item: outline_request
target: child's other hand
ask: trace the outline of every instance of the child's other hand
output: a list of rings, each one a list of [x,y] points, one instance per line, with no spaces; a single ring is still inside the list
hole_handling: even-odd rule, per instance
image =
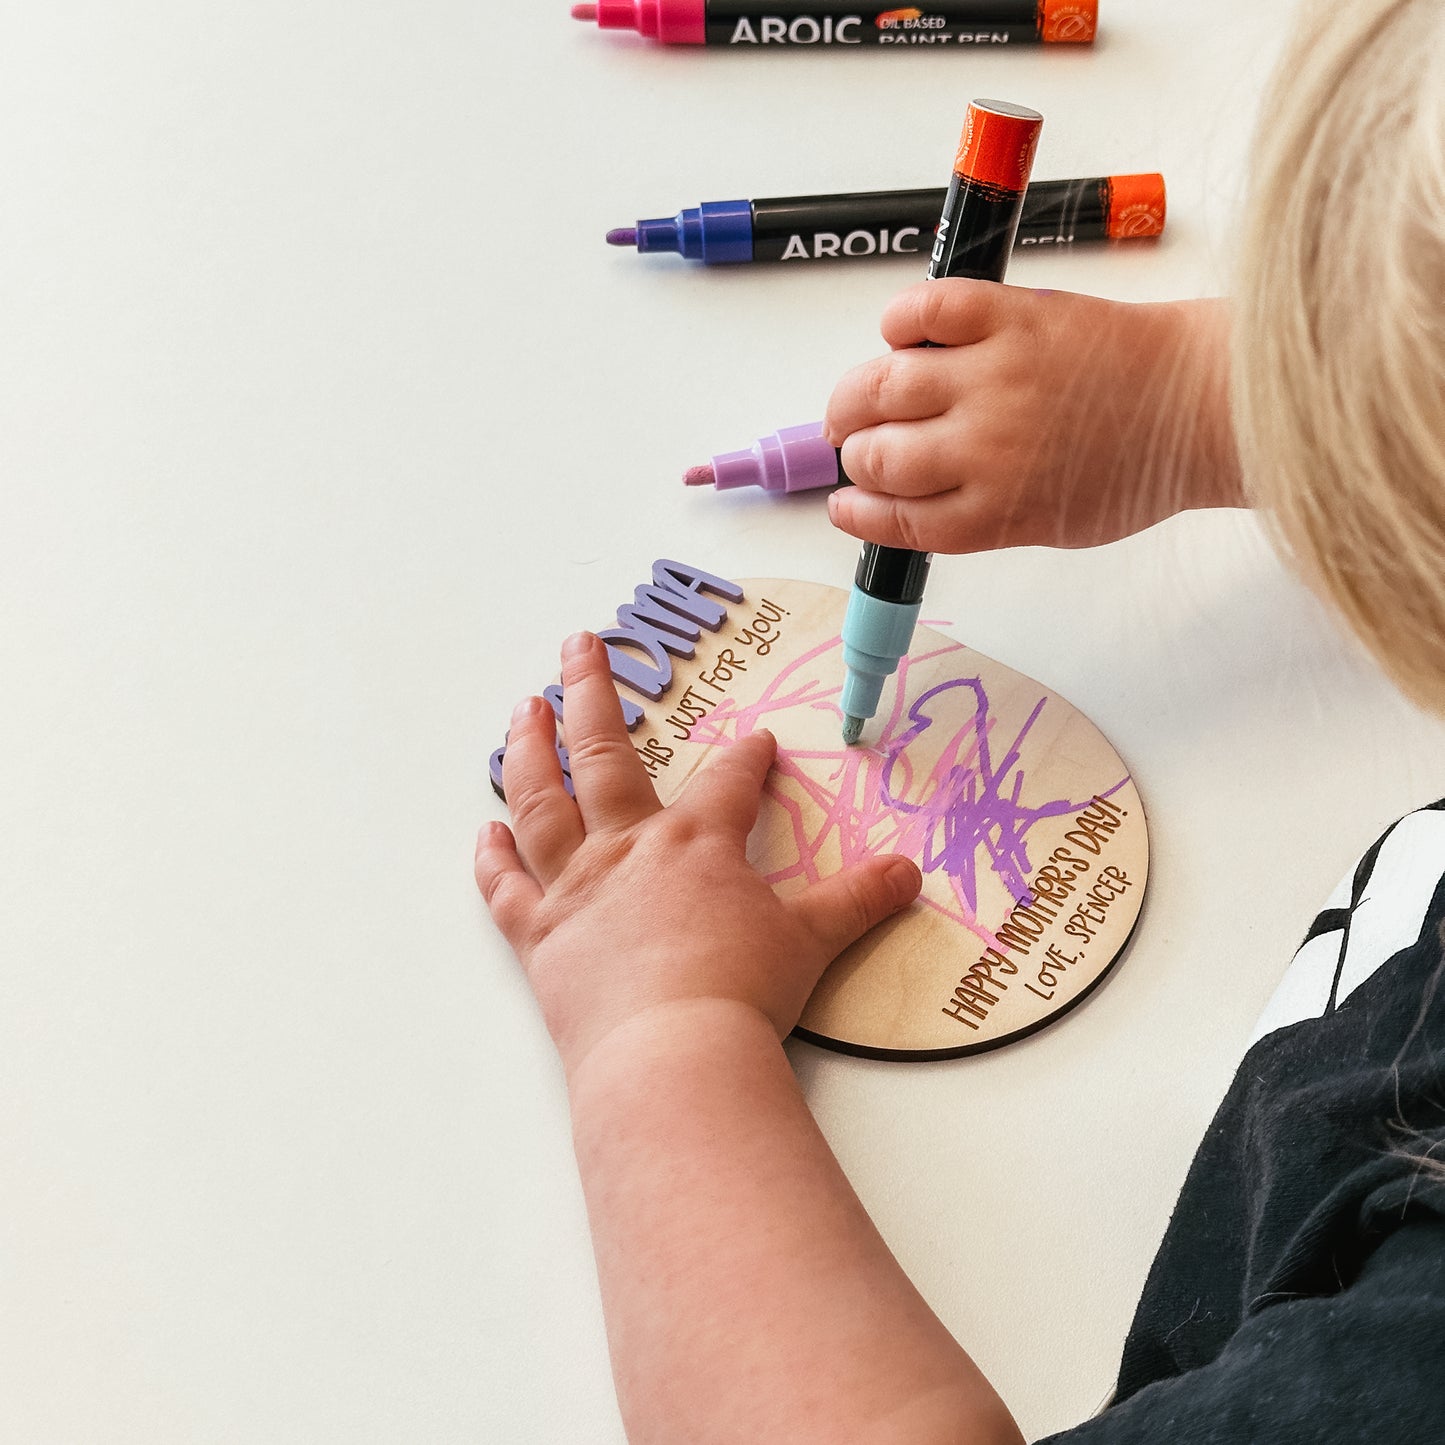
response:
[[[1090,546],[1118,539],[1190,507],[1244,505],[1228,410],[1228,310],[1222,301],[1138,305],[961,279],[921,283],[897,297],[884,312],[881,332],[893,351],[848,373],[832,394],[824,427],[855,487],[839,489],[828,498],[834,525],[864,540],[923,551],[958,553],[1022,545]]]
[[[553,709],[539,697],[523,701],[514,715],[502,775],[516,834],[498,822],[483,828],[476,847],[476,879],[493,919],[519,956],[570,1076],[599,1040],[643,1014],[709,998],[746,1006],[763,1014],[781,1038],[791,1031],[822,971],[845,947],[917,896],[922,875],[906,858],[877,857],[782,899],[746,861],[745,848],[776,747],[771,733],[757,732],[719,751],[672,806],[663,809],[626,733],[601,641],[581,633],[563,645],[562,661],[568,748],[576,801],[566,793],[556,751]]]

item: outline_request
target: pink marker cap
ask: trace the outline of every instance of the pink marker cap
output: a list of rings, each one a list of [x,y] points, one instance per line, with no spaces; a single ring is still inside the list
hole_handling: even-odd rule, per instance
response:
[[[570,10],[574,19],[597,22],[599,28],[630,30],[668,44],[705,44],[705,0],[595,0],[595,3],[578,3]]]

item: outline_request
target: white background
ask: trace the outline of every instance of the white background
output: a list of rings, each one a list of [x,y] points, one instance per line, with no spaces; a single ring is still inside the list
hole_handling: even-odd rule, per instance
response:
[[[735,576],[792,576],[847,586],[857,545],[828,529],[821,499],[682,489],[683,468],[777,426],[818,417],[835,378],[877,350],[876,315],[916,265],[716,271],[604,247],[605,230],[706,199],[944,182],[968,98],[1008,98],[1046,114],[1037,178],[1161,169],[1171,190],[1163,243],[1019,256],[1010,280],[1139,300],[1225,292],[1253,111],[1285,20],[1248,0],[1197,7],[1108,0],[1093,50],[745,55],[661,48],[578,24],[553,3],[56,3],[8,7],[0,40],[0,1131],[0,1439],[21,1442],[613,1442],[621,1440],[558,1070],[524,983],[475,900],[469,865],[477,824],[501,814],[484,774],[516,699],[550,681],[563,635],[606,623],[660,554]],[[1445,789],[1442,730],[1407,708],[1330,628],[1240,514],[1194,515],[1093,553],[1022,551],[936,563],[926,610],[959,638],[1054,687],[1096,720],[1134,770],[1152,821],[1154,874],[1136,942],[1115,976],[1078,1013],[1021,1045],[972,1061],[898,1067],[789,1046],[813,1108],[897,1255],[1034,1434],[1081,1419],[1108,1391],[1128,1318],[1194,1145],[1307,918],[1376,828]]]

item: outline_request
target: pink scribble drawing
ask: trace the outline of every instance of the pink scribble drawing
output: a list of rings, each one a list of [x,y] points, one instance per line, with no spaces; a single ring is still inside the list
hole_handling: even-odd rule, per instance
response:
[[[766,875],[771,883],[817,879],[829,871],[824,856],[833,848],[844,865],[883,851],[912,856],[924,873],[948,880],[945,900],[926,888],[922,900],[993,944],[993,934],[977,917],[980,863],[999,879],[1017,905],[1032,902],[1026,881],[1033,870],[1027,835],[1041,821],[1081,810],[1092,798],[1030,801],[1021,750],[1050,699],[1042,694],[1012,738],[1000,742],[983,681],[979,676],[955,678],[930,687],[909,704],[908,673],[923,663],[963,647],[953,644],[901,661],[889,707],[873,746],[808,750],[781,747],[765,793],[788,819],[795,851],[794,860]],[[841,664],[816,665],[842,642],[835,636],[800,656],[769,684],[757,702],[743,707],[725,700],[693,731],[696,741],[725,745],[797,708],[824,709],[840,722]],[[957,724],[959,692],[967,696],[965,721]],[[1109,796],[1127,783],[1127,774],[1100,795]],[[819,763],[833,765],[825,777]]]

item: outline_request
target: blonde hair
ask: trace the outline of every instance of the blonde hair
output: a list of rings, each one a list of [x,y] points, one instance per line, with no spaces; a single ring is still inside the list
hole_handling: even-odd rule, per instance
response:
[[[1278,70],[1257,139],[1256,172],[1245,231],[1232,358],[1234,417],[1247,489],[1306,578],[1325,596],[1403,690],[1425,706],[1445,713],[1445,5],[1439,0],[1311,0]]]

